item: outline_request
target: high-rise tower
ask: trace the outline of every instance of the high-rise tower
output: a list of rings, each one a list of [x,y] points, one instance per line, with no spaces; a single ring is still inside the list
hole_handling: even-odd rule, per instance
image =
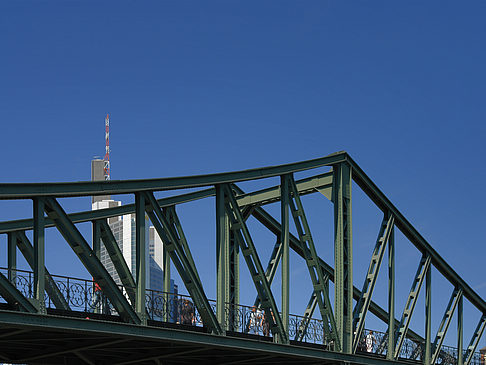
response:
[[[128,214],[122,216],[109,218],[108,222],[117,243],[130,270],[134,276],[136,272],[135,255],[136,250],[135,227],[135,214]],[[146,228],[146,249],[147,275],[146,280],[148,288],[155,290],[162,291],[163,275],[163,253],[162,242],[153,226],[149,226],[147,221]],[[91,181],[97,181],[110,180],[110,169],[109,124],[109,115],[107,115],[105,121],[105,156],[103,160],[98,158],[91,161]],[[110,195],[93,196],[92,201],[92,210],[102,209],[114,207],[122,205],[120,201],[112,200]],[[113,265],[104,245],[101,245],[100,256],[100,260],[117,284],[121,284],[121,281]],[[171,282],[170,293],[177,293],[177,286],[172,279]]]

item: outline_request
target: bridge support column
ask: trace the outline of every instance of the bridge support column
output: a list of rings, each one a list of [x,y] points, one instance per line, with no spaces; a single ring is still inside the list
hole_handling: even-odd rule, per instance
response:
[[[7,255],[8,277],[9,281],[15,286],[16,272],[17,264],[16,237],[16,233],[14,232],[9,232],[8,235],[8,243],[7,241],[8,249]]]
[[[94,255],[100,260],[101,260],[101,231],[100,224],[96,221],[95,220],[92,224],[92,247]],[[103,295],[100,306],[97,306],[93,309],[94,313],[102,313],[105,309],[105,300]],[[96,290],[96,288],[91,288],[92,291]],[[97,293],[93,292],[91,293],[94,295]]]
[[[225,317],[225,307],[227,302],[229,302],[229,285],[230,277],[229,270],[230,264],[229,260],[230,240],[229,218],[225,208],[225,196],[223,186],[217,184],[216,189],[216,252],[217,274],[217,302],[216,313],[218,321],[224,330],[227,330],[228,324]]]
[[[239,247],[236,241],[235,236],[233,231],[229,231],[229,236],[229,294],[228,299],[230,304],[232,308],[228,321],[229,330],[236,330],[236,325],[238,309],[237,306],[240,302],[239,291],[240,284],[239,269]],[[228,228],[229,226],[229,219],[228,221]]]
[[[290,210],[289,201],[289,177],[286,175],[281,176],[281,183],[280,187],[281,191],[281,219],[282,231],[281,235],[282,257],[282,279],[281,283],[282,287],[282,302],[281,306],[283,327],[287,335],[289,334],[289,290],[290,285],[289,266],[289,208]]]
[[[351,167],[346,163],[341,163],[333,166],[334,173],[333,180],[334,224],[335,224],[335,315],[337,328],[337,332],[341,346],[341,351],[345,353],[352,353],[353,339],[352,325],[353,315],[353,292],[352,269],[352,229],[351,206]]]
[[[394,232],[394,227],[393,227],[389,238],[388,247],[388,274],[389,278],[388,295],[388,336],[387,359],[392,361],[394,357],[395,347],[395,283],[395,255]]]
[[[163,279],[164,277],[163,286],[163,291],[165,294],[165,304],[166,306],[164,311],[163,320],[167,322],[171,319],[171,313],[175,313],[174,308],[176,302],[174,296],[171,296],[171,288],[170,283],[171,279],[170,262],[170,257],[168,251],[163,244]]]
[[[425,346],[424,365],[430,365],[432,356],[431,351],[431,301],[432,297],[431,288],[431,271],[430,267],[426,274],[426,283],[425,304],[426,308],[425,313]]]
[[[44,227],[45,223],[44,212],[44,200],[41,198],[34,198],[33,203],[33,213],[34,219],[33,236],[34,240],[33,244],[34,248],[34,298],[36,307],[40,313],[46,313],[45,302],[45,236]]]
[[[458,343],[457,346],[458,354],[457,365],[463,365],[463,295],[461,295],[459,299],[458,305],[457,330],[457,339]]]
[[[141,320],[141,324],[146,324],[147,319],[146,316],[145,302],[146,290],[146,230],[145,211],[145,205],[146,207],[145,196],[141,193],[135,193],[136,233],[136,285],[137,287],[136,292],[135,309]]]

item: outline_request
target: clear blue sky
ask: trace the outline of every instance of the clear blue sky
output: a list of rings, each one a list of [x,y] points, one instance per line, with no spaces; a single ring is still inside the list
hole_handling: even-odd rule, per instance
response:
[[[244,169],[314,158],[340,150],[347,151],[434,247],[479,294],[486,297],[484,211],[486,203],[485,181],[486,96],[486,3],[481,1],[334,2],[324,1],[227,1],[137,2],[25,1],[0,3],[0,111],[2,164],[0,182],[72,181],[90,179],[90,158],[104,155],[104,115],[111,114],[112,179],[164,177]],[[381,219],[357,192],[354,214],[356,262],[355,285],[361,285]],[[397,310],[401,312],[419,256],[405,250],[396,260],[403,273],[398,275],[403,296],[397,299]],[[202,215],[212,214],[212,202],[185,213],[188,236],[199,243],[200,233],[214,234],[214,227],[196,219]],[[30,204],[1,202],[0,219],[22,218],[31,213]],[[214,260],[214,245],[210,235],[196,262],[203,272],[205,260]],[[63,248],[58,248],[49,268],[53,273],[66,274]],[[331,233],[323,232],[322,251],[332,258]],[[89,210],[89,201],[65,202],[68,210]],[[294,293],[305,298],[292,304],[292,312],[302,312],[308,294]],[[308,202],[316,227],[320,223],[318,203]],[[450,290],[438,288],[437,302],[445,306]],[[477,313],[466,319],[466,329],[476,324]],[[201,275],[214,287],[211,271]],[[419,303],[418,322],[423,318],[423,305]],[[318,201],[329,211],[330,204],[323,199]],[[333,225],[327,217],[324,225],[327,229]],[[442,306],[435,316],[442,317]]]

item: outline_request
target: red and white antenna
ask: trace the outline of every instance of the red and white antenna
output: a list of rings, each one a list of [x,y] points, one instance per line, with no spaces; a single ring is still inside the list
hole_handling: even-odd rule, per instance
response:
[[[108,113],[105,119],[105,137],[106,143],[104,161],[104,176],[105,180],[110,180],[110,163],[109,156],[110,158],[109,137],[109,115]]]

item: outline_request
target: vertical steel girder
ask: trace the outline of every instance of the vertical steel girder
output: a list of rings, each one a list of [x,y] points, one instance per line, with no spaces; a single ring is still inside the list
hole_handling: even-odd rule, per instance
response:
[[[33,198],[33,208],[34,226],[33,230],[34,242],[33,246],[34,248],[34,265],[33,269],[34,273],[34,298],[38,307],[38,311],[41,313],[46,313],[45,304],[45,226],[45,220],[44,213],[45,203],[42,198]]]
[[[394,343],[395,323],[395,253],[394,230],[393,226],[391,232],[389,239],[388,248],[388,277],[389,281],[388,290],[388,330],[387,334],[388,338],[387,355],[387,360],[393,360],[395,341]]]
[[[135,211],[136,215],[135,220],[136,256],[136,285],[135,308],[143,324],[146,324],[145,304],[146,290],[146,267],[147,263],[146,256],[146,232],[145,209],[146,203],[145,195],[141,193],[135,193]]]
[[[281,205],[281,224],[282,228],[281,241],[281,248],[282,259],[281,276],[282,274],[281,285],[282,294],[281,301],[281,308],[283,325],[286,335],[289,336],[289,318],[290,296],[290,288],[289,245],[289,219],[290,197],[290,179],[293,178],[289,175],[284,175],[280,177],[281,185],[280,189]]]
[[[240,291],[239,262],[239,247],[235,239],[234,233],[230,230],[229,255],[229,301],[232,305],[236,305],[240,303]]]
[[[171,273],[170,256],[167,250],[165,245],[163,245],[163,290],[165,298],[165,302],[166,306],[163,315],[163,321],[169,321],[171,308],[170,305],[171,301],[170,294],[171,289],[170,285],[171,277]]]
[[[261,207],[255,207],[252,213],[253,216],[268,229],[276,235],[279,236],[281,233],[281,226],[278,221]],[[370,311],[376,315],[380,319],[386,323],[389,321],[389,314],[377,304],[371,300]],[[302,257],[304,257],[303,248],[298,238],[291,234],[290,235],[290,247],[298,254]],[[327,273],[331,281],[333,281],[335,277],[335,270],[323,260],[319,258],[319,264],[323,273]],[[421,341],[424,339],[413,331],[409,329],[407,336],[416,341]],[[357,301],[361,295],[360,290],[353,286],[353,296]],[[398,326],[399,322],[396,318],[395,320],[394,325]]]
[[[258,294],[261,300],[261,305],[265,312],[266,316],[269,322],[272,333],[277,334],[278,338],[281,343],[288,343],[288,337],[284,330],[282,321],[273,295],[256,250],[247,227],[235,198],[231,189],[228,185],[222,185],[225,197],[225,207],[230,219],[230,228],[234,231],[236,240],[240,246],[240,250],[244,257],[256,288]]]
[[[464,295],[460,295],[462,296],[459,299],[458,305],[457,330],[457,352],[458,354],[457,365],[463,365],[463,299]]]
[[[56,199],[48,197],[45,200],[45,205],[44,209],[66,241],[70,246],[91,275],[93,279],[100,287],[111,303],[115,308],[124,321],[139,324],[141,323],[140,319],[114,281],[98,258],[94,255],[92,250],[82,235],[59,204]]]
[[[467,348],[466,352],[464,356],[465,360],[464,365],[469,365],[473,357],[481,337],[486,326],[486,315],[484,314],[483,314],[480,319],[476,328],[472,336],[469,344]]]
[[[334,214],[335,240],[335,314],[338,337],[341,343],[341,350],[345,353],[352,353],[353,341],[353,332],[352,327],[353,315],[353,289],[352,266],[352,214],[351,191],[352,171],[351,166],[347,163],[341,163],[333,166],[333,192]]]
[[[394,357],[397,360],[402,346],[405,339],[406,335],[414,308],[425,276],[429,270],[431,261],[431,257],[427,255],[423,255],[420,262],[414,279],[412,285],[401,319],[399,327],[398,327],[395,335],[396,339],[395,341],[396,345]]]
[[[16,277],[17,262],[16,241],[16,232],[9,232],[7,239],[7,257],[8,277],[9,281],[15,285]]]
[[[431,270],[428,270],[426,274],[426,283],[425,306],[425,342],[424,365],[431,365],[431,339],[432,333],[431,335],[432,307],[432,302],[431,279]]]
[[[321,314],[324,325],[324,331],[327,338],[335,342],[335,349],[341,349],[340,342],[337,332],[336,324],[329,298],[329,294],[326,287],[327,281],[319,265],[319,259],[302,204],[294,179],[291,175],[287,175],[286,180],[289,188],[289,204],[300,241],[303,247],[305,258],[312,282],[314,291]]]
[[[361,335],[364,328],[365,321],[371,299],[386,247],[392,231],[394,222],[394,217],[390,215],[387,217],[385,216],[382,221],[380,230],[373,252],[368,270],[365,279],[361,293],[361,297],[357,302],[354,310],[353,319],[354,338],[353,347],[353,352],[355,352],[360,341]]]
[[[225,195],[223,186],[216,184],[216,247],[217,281],[217,297],[216,310],[218,321],[228,330],[225,318],[225,306],[228,301],[229,303],[229,257],[230,235],[229,218],[225,208]]]
[[[446,309],[439,327],[432,347],[434,351],[432,357],[431,363],[434,364],[438,358],[440,351],[442,345],[453,315],[458,302],[462,297],[463,291],[459,288],[455,288],[452,294]]]
[[[50,299],[57,309],[70,310],[69,305],[64,296],[58,287],[50,274],[46,267],[45,272],[45,289]],[[29,240],[24,231],[18,231],[20,232],[11,233],[15,235],[15,243],[18,248],[31,268],[34,269],[35,256],[33,247]]]
[[[145,209],[157,232],[161,238],[164,245],[186,288],[191,296],[204,324],[215,334],[222,334],[222,330],[205,294],[197,273],[193,272],[195,267],[194,263],[190,263],[177,234],[170,225],[169,221],[161,209],[152,192],[145,193],[148,203]]]
[[[0,294],[10,305],[14,306],[18,306],[21,311],[33,313],[37,313],[37,308],[26,298],[24,296],[15,286],[10,280],[1,273],[0,274]]]
[[[104,246],[117,273],[132,303],[135,303],[135,293],[136,283],[121,251],[110,227],[105,218],[93,222],[93,229],[95,232],[99,229],[100,237],[103,242]],[[95,251],[95,255],[99,258],[99,255]],[[93,245],[94,249],[95,245]]]

